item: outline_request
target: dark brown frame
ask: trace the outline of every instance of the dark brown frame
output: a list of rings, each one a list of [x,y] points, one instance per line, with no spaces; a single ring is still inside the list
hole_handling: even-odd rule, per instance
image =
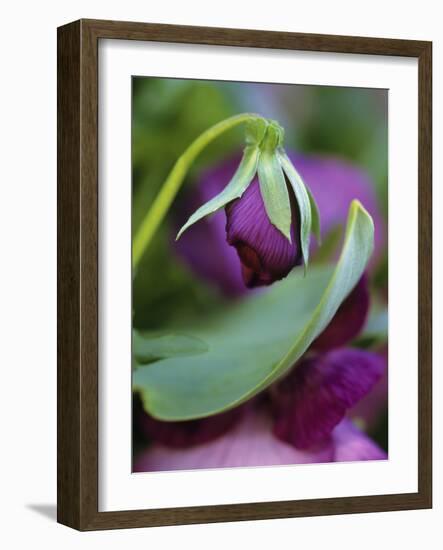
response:
[[[307,34],[91,20],[80,20],[58,28],[58,522],[80,530],[90,530],[339,514],[428,508],[432,507],[432,371],[431,367],[432,335],[432,173],[432,42]],[[312,51],[413,57],[418,58],[419,72],[419,204],[419,392],[418,493],[193,507],[109,512],[98,512],[98,278],[98,189],[97,185],[98,143],[98,39],[118,39]]]

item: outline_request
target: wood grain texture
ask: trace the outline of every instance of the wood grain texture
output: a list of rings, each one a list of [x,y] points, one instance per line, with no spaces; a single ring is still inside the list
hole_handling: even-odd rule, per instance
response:
[[[79,525],[79,513],[81,500],[79,468],[80,438],[80,318],[80,274],[79,270],[80,254],[80,63],[80,46],[79,35],[80,23],[76,22],[58,32],[57,129],[58,133],[57,162],[58,195],[57,200],[57,248],[58,259],[57,282],[57,330],[58,334],[57,357],[57,440],[57,509],[58,521],[70,525]]]
[[[81,20],[58,28],[58,485],[58,522],[80,530],[90,530],[231,521],[428,508],[432,506],[432,406],[431,373],[432,331],[432,220],[431,216],[432,106],[432,50],[430,42],[356,37],[350,37],[195,27],[107,21]],[[419,369],[419,484],[418,493],[277,502],[111,512],[98,512],[98,210],[98,41],[102,38],[327,52],[417,57],[419,61]]]
[[[419,267],[418,296],[419,294],[418,313],[419,332],[418,339],[418,396],[419,410],[418,418],[419,448],[418,458],[419,478],[419,491],[427,500],[430,508],[432,505],[432,44],[428,43],[419,57],[419,117],[418,202],[419,236],[418,259]]]
[[[163,25],[144,23],[113,21],[87,20],[81,20],[96,37],[103,38],[181,43],[261,48],[328,52],[418,57],[427,43],[420,41],[344,36],[251,30],[191,26]]]

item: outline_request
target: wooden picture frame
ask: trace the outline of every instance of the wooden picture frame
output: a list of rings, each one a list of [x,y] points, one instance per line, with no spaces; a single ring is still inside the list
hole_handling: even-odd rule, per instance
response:
[[[92,530],[339,514],[428,508],[432,506],[431,330],[432,302],[432,191],[431,186],[432,146],[432,46],[431,42],[372,38],[321,35],[91,20],[80,20],[58,28],[58,522],[80,530]],[[418,492],[412,493],[305,500],[110,512],[98,512],[98,189],[98,43],[100,39],[132,40],[245,47],[410,57],[418,58],[419,76],[419,202],[419,336],[418,419],[419,423]]]

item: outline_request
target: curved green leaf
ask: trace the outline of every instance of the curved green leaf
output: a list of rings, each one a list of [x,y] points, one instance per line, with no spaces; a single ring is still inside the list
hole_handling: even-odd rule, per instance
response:
[[[288,179],[294,192],[295,197],[298,205],[300,217],[300,240],[305,270],[307,269],[309,258],[309,252],[310,236],[312,225],[311,203],[307,189],[303,181],[284,151],[279,149],[277,156],[282,168]]]
[[[258,175],[261,195],[263,199],[267,215],[272,224],[291,242],[291,208],[288,191],[282,169],[274,151],[266,149],[261,153],[258,165]]]
[[[135,330],[133,332],[133,355],[138,365],[152,362],[156,360],[171,357],[195,355],[209,351],[206,343],[197,337],[177,332],[166,332],[142,334]]]
[[[220,314],[184,331],[206,343],[208,347],[207,352],[191,356],[172,357],[138,368],[133,375],[133,388],[140,393],[145,409],[153,416],[165,420],[183,420],[208,416],[233,407],[255,395],[287,372],[309,347],[312,342],[330,322],[338,308],[362,275],[373,248],[373,221],[358,201],[353,201],[350,208],[342,253],[335,267],[311,267],[308,277],[303,277],[299,270],[295,270],[287,279],[275,284],[268,291],[232,305]]]
[[[297,337],[287,353],[276,366],[274,374],[270,378],[269,383],[274,380],[291,367],[300,356],[300,350],[305,351],[316,337],[328,326],[339,306],[353,288],[360,278],[373,251],[374,243],[374,227],[372,218],[359,201],[354,200],[351,204],[349,211],[344,243],[341,255],[326,289],[311,318]]]
[[[255,145],[251,145],[246,147],[241,161],[234,175],[222,192],[200,207],[197,211],[193,213],[177,234],[176,240],[191,226],[203,218],[215,212],[233,200],[240,198],[252,181],[256,173],[260,154],[259,148]]]

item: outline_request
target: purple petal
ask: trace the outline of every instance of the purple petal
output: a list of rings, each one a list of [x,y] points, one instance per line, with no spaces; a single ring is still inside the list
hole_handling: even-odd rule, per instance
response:
[[[386,452],[382,450],[379,446],[366,435],[359,430],[351,421],[345,420],[336,427],[333,433],[333,438],[335,450],[334,453],[334,462],[341,462],[377,460],[386,460],[388,457]]]
[[[383,373],[380,379],[375,385],[371,392],[358,402],[358,404],[349,411],[348,416],[353,419],[356,419],[360,422],[368,429],[372,429],[376,427],[380,421],[381,417],[386,414],[388,403],[388,351],[387,346],[378,352],[382,358],[384,363],[384,368]]]
[[[135,406],[134,419],[139,432],[149,440],[156,441],[165,445],[165,446],[179,448],[188,447],[208,442],[220,436],[230,429],[241,419],[244,410],[243,407],[237,407],[229,411],[206,418],[196,420],[176,422],[168,422],[157,420],[145,412],[141,406]]]
[[[345,161],[334,158],[317,155],[308,156],[290,152],[289,156],[303,179],[310,189],[317,203],[321,219],[321,232],[323,240],[331,230],[340,225],[344,226],[347,218],[348,209],[352,199],[358,199],[371,215],[374,221],[375,229],[375,246],[372,259],[372,263],[379,259],[387,240],[386,227],[378,205],[373,182],[367,173],[359,167]]]
[[[306,451],[301,451],[275,438],[271,430],[271,419],[263,412],[248,412],[238,425],[224,436],[210,443],[185,449],[171,449],[159,444],[152,445],[137,458],[134,465],[134,472],[156,471],[187,470],[203,468],[226,468],[331,462],[335,451],[331,442],[312,450]]]
[[[311,347],[318,351],[327,351],[338,347],[342,347],[351,341],[358,335],[365,324],[369,307],[369,294],[367,277],[364,273],[360,280],[346,299],[340,306],[331,322],[315,341],[313,342]]]
[[[344,418],[346,411],[354,405],[369,392],[382,375],[384,368],[384,361],[379,355],[358,349],[340,349],[302,360],[287,377],[272,389],[275,422],[274,427],[274,435],[300,449],[308,448],[327,439],[337,424]]]
[[[236,248],[241,263],[243,279],[247,287],[251,288],[257,286],[268,285],[287,276],[294,266],[300,264],[302,260],[298,228],[299,224],[297,207],[293,204],[293,221],[291,227],[291,244],[271,223],[267,215],[257,179],[255,179],[240,199],[235,200],[226,207],[227,222],[226,227],[228,243]]]

